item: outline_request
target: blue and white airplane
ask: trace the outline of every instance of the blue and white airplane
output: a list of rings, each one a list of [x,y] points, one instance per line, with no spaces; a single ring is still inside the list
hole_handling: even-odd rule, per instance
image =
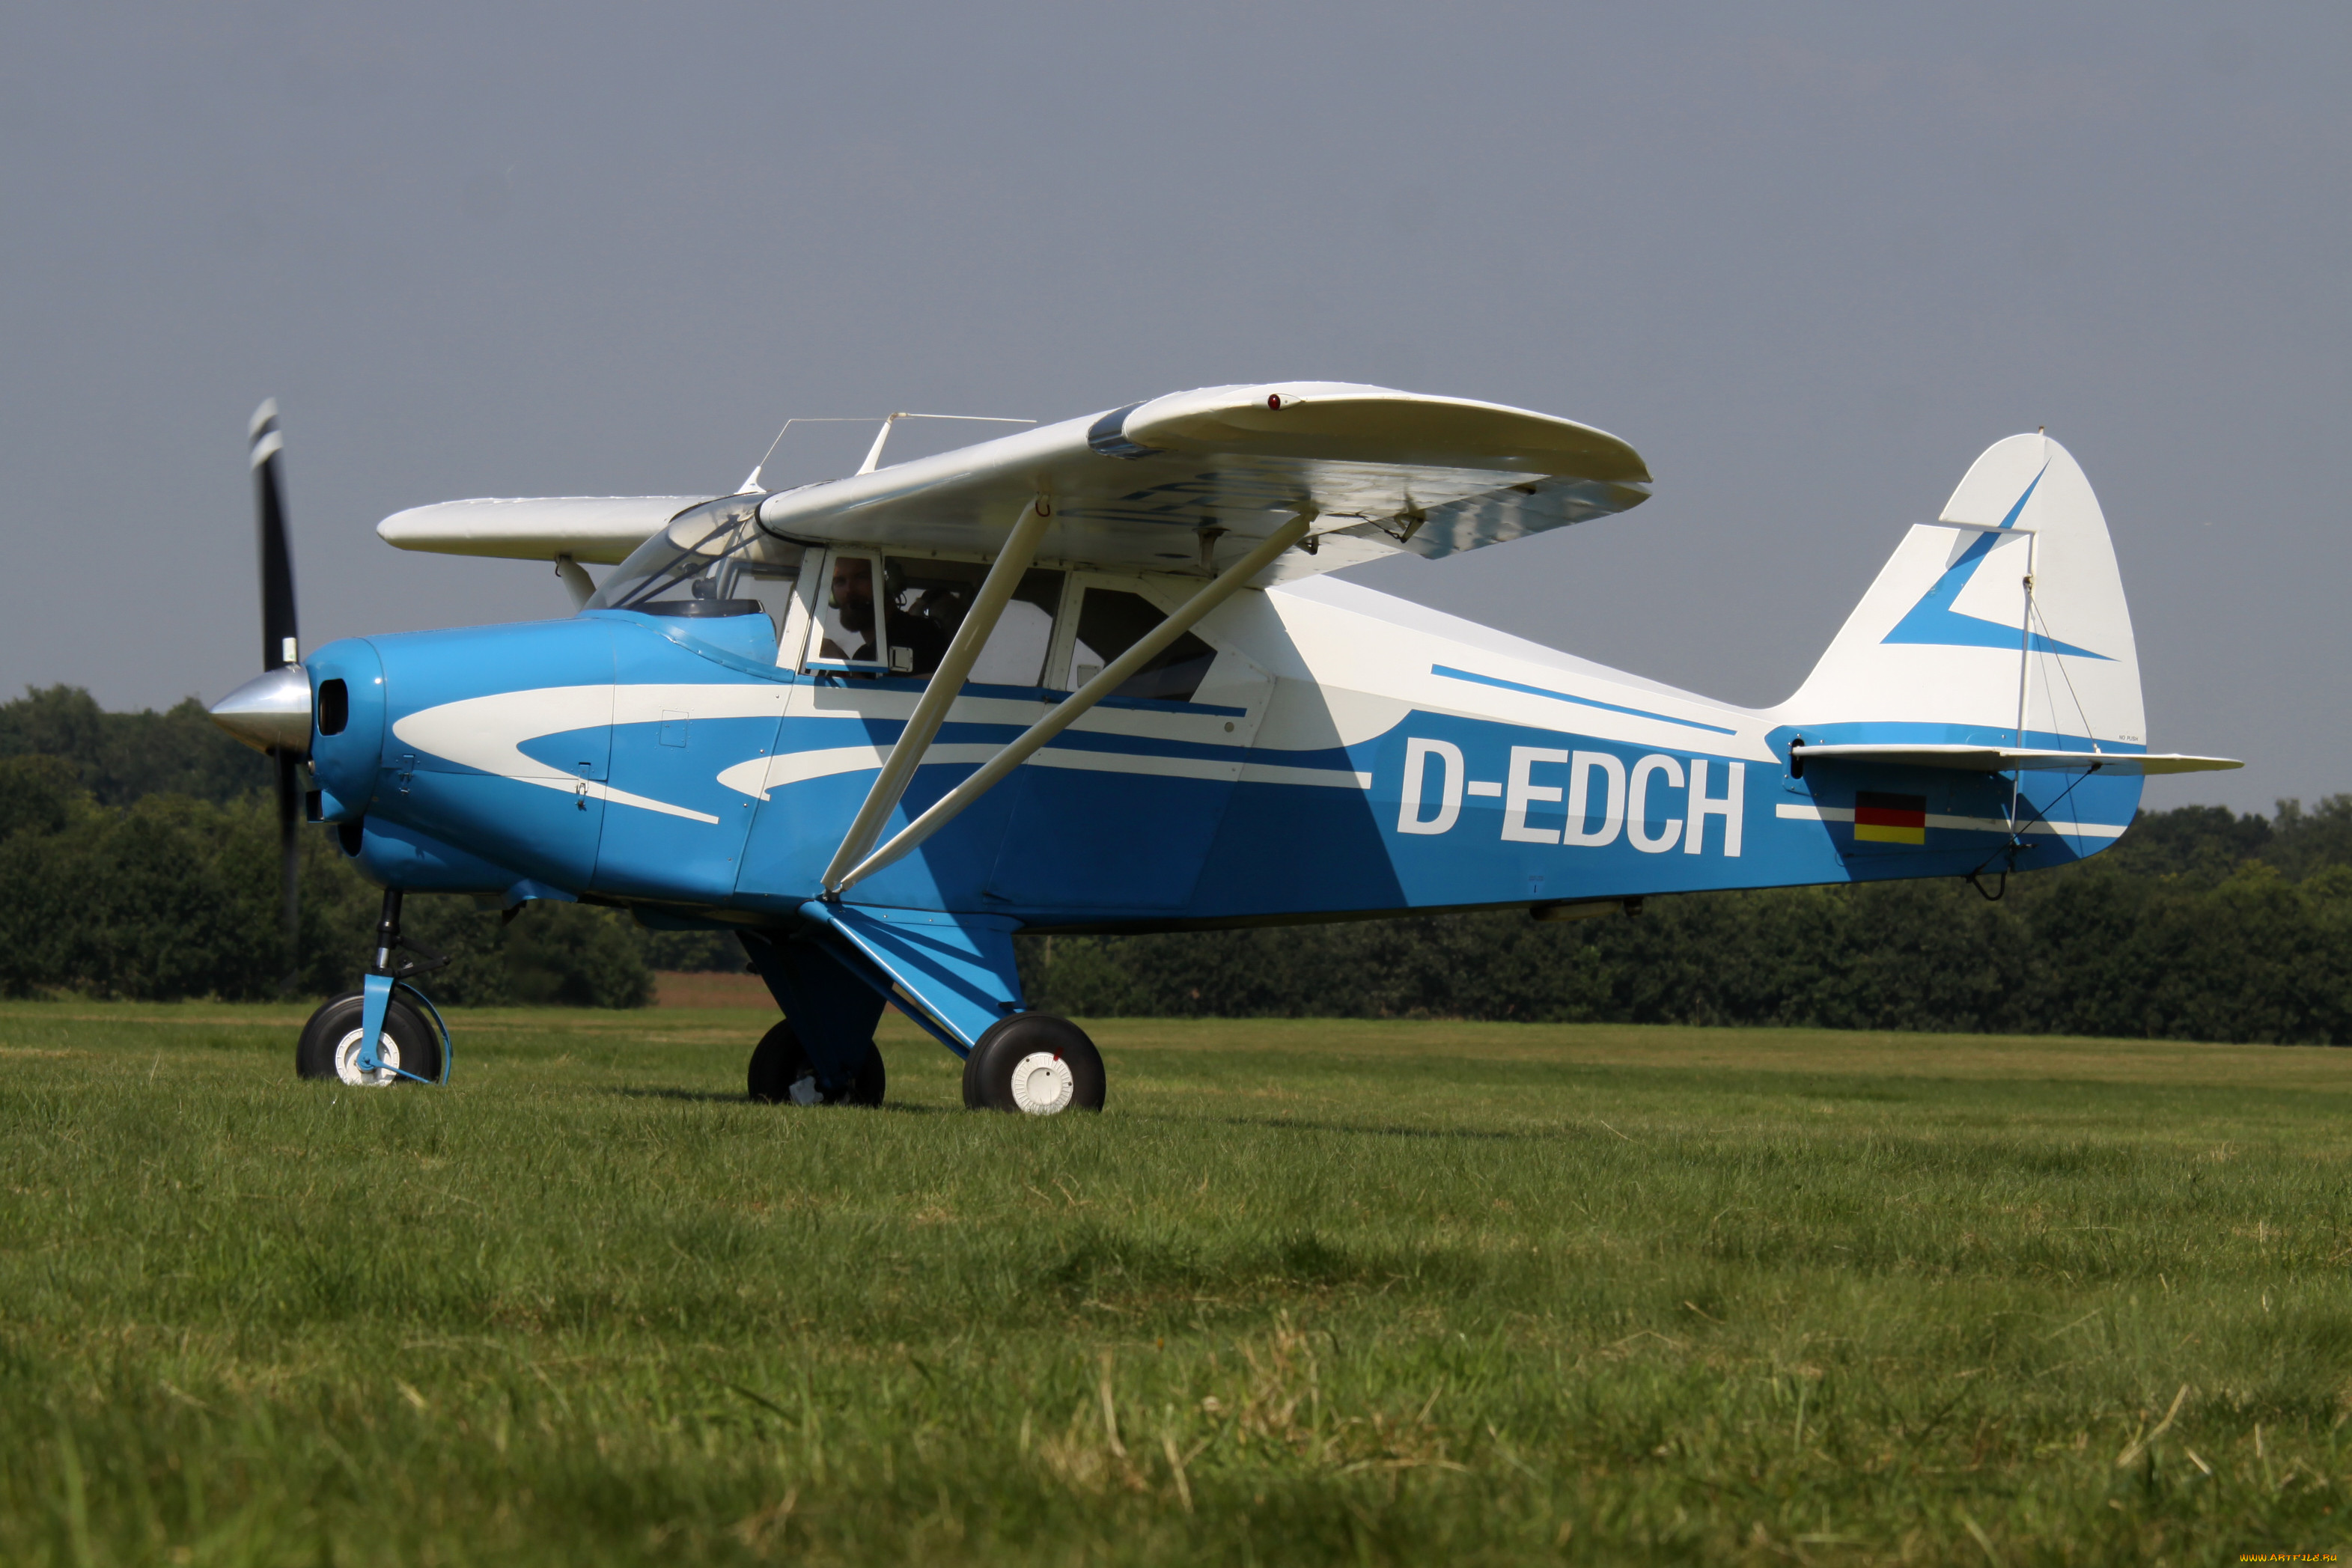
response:
[[[338,640],[298,660],[271,404],[255,421],[268,672],[212,708],[226,728],[278,756],[289,834],[296,791],[386,898],[378,944],[361,987],[320,1009],[298,1048],[300,1072],[362,1085],[446,1078],[448,1037],[410,980],[432,963],[399,936],[405,892],[616,905],[653,928],[733,931],[783,1012],[750,1062],[755,1100],[878,1103],[885,1085],[874,1030],[890,1002],[963,1059],[966,1103],[1043,1115],[1104,1103],[1103,1061],[1077,1027],[1025,1005],[1013,936],[1193,929],[1505,907],[1570,920],[1679,892],[1927,877],[1986,877],[2080,860],[2112,843],[2131,821],[2145,775],[2239,765],[2148,749],[2131,625],[2104,517],[2075,459],[2042,434],[2006,438],[1979,456],[1936,521],[1914,525],[1798,693],[1773,708],[1738,707],[1627,674],[1324,575],[1401,550],[1434,559],[1624,510],[1647,498],[1650,474],[1633,448],[1601,430],[1511,407],[1347,383],[1296,382],[1189,391],[890,466],[796,489],[700,497],[457,501],[395,514],[377,532],[398,548],[551,561],[577,604],[568,620]]]

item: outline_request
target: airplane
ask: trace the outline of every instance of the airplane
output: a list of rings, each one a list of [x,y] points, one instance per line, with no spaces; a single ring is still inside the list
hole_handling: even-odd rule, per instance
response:
[[[1400,551],[1434,559],[1629,510],[1649,497],[1652,476],[1633,447],[1598,428],[1510,406],[1349,383],[1297,382],[1185,391],[884,466],[884,426],[859,473],[823,483],[713,496],[460,500],[395,513],[376,532],[397,549],[548,561],[574,601],[568,618],[298,644],[274,403],[251,427],[262,555],[265,674],[211,707],[219,724],[277,758],[289,924],[299,817],[322,826],[384,897],[376,944],[357,988],[321,1005],[297,1042],[299,1073],[358,1085],[446,1082],[448,1030],[414,980],[438,959],[401,934],[407,893],[464,894],[509,912],[536,900],[624,908],[651,929],[733,932],[783,1015],[751,1051],[746,1087],[756,1102],[877,1105],[887,1084],[874,1030],[890,1004],[961,1059],[967,1106],[1039,1115],[1105,1104],[1103,1058],[1076,1024],[1027,1006],[1013,936],[1257,926],[1517,906],[1550,922],[1613,914],[1673,893],[1934,877],[1997,879],[2096,854],[2130,825],[2145,777],[2241,764],[2148,749],[2132,628],[2105,518],[2077,461],[2044,432],[2007,437],[1979,455],[1935,520],[1914,523],[1799,690],[1777,706],[1746,708],[1628,674],[1329,575]]]

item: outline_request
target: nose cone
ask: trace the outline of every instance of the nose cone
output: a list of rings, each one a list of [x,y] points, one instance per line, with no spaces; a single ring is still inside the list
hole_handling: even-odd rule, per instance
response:
[[[309,751],[311,728],[311,696],[308,674],[300,664],[286,664],[244,685],[208,708],[211,718],[240,741],[263,751],[278,748],[300,757]]]

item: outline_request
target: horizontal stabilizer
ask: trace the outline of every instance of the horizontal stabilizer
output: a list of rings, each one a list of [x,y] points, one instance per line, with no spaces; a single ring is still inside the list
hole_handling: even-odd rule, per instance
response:
[[[1909,766],[1981,773],[2018,771],[2096,771],[2122,776],[2145,776],[2231,769],[2244,766],[2241,760],[2176,754],[2119,754],[1956,744],[1887,745],[1864,744],[1835,744],[1791,747],[1791,763],[1837,762]]]

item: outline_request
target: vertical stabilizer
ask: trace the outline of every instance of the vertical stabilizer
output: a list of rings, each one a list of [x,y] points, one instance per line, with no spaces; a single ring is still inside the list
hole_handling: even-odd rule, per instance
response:
[[[1914,525],[1797,695],[1780,707],[1780,716],[1812,738],[2016,743],[2067,749],[2144,749],[2145,726],[2133,633],[2105,520],[2080,466],[2060,444],[2038,434],[2012,436],[1991,446],[1974,464],[1935,523]]]

